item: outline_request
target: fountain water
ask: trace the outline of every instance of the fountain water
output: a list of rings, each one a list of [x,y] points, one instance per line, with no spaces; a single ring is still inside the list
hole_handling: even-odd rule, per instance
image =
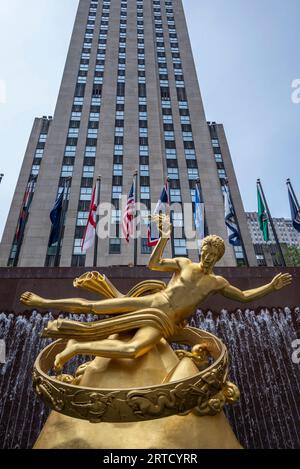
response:
[[[242,445],[247,448],[300,448],[300,365],[292,362],[292,343],[297,337],[297,327],[300,328],[300,308],[295,309],[292,313],[287,307],[283,310],[275,308],[271,311],[265,310],[258,312],[247,310],[230,313],[223,311],[218,315],[197,311],[191,321],[191,325],[207,330],[221,338],[228,347],[231,359],[230,370],[230,379],[240,387],[241,399],[239,403],[226,409],[226,413],[237,436]],[[0,313],[0,339],[6,340],[7,352],[6,363],[0,366],[0,391],[1,395],[0,408],[0,448],[31,448],[35,441],[49,413],[49,409],[33,392],[31,380],[31,371],[36,357],[49,341],[40,337],[41,330],[52,317],[51,314],[42,315],[35,311],[29,316]],[[72,369],[80,364],[80,358],[75,358],[70,366]],[[84,316],[70,315],[71,319],[86,320]]]

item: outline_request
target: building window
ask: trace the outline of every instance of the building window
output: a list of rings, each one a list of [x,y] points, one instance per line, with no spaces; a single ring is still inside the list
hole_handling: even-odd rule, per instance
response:
[[[178,168],[174,167],[176,168],[169,167],[168,170],[168,177],[171,179],[179,179],[179,177]]]
[[[115,145],[114,148],[114,155],[121,155],[122,157],[123,153],[123,145]]]
[[[219,144],[219,140],[217,139],[212,139],[212,146],[216,148],[220,146]]]
[[[86,178],[93,178],[94,176],[94,166],[84,166],[83,169],[83,177]]]
[[[152,251],[150,246],[148,246],[148,239],[146,238],[141,238],[141,254],[151,254],[151,250]]]
[[[109,242],[109,253],[112,254],[120,254],[121,252],[121,240],[118,238],[111,238]]]
[[[116,176],[122,176],[123,172],[123,166],[120,164],[114,164],[113,169],[113,175]]]
[[[149,176],[149,166],[147,165],[140,165],[140,176]]]
[[[139,152],[140,156],[149,156],[149,150],[148,146],[140,146]]]
[[[218,169],[218,174],[220,179],[225,179],[226,177],[226,173],[224,169]]]
[[[87,138],[97,139],[95,138],[97,138],[98,130],[97,128],[89,128],[88,131]]]
[[[68,134],[68,138],[77,138],[79,133],[79,129],[77,128],[69,128]]]
[[[114,210],[111,211],[111,223],[113,224],[120,223],[121,219],[121,210],[112,209]]]
[[[38,175],[39,173],[40,165],[33,165],[31,171],[31,175]]]
[[[89,212],[85,211],[79,211],[77,215],[77,220],[76,225],[79,226],[86,226],[88,218]]]
[[[141,186],[140,190],[141,194],[141,199],[150,199],[150,187],[148,186]]]
[[[85,150],[85,157],[96,157],[96,147],[92,146],[87,146]]]
[[[187,255],[186,240],[184,239],[174,239],[174,247],[175,255],[181,255],[185,256]]]
[[[196,168],[188,168],[188,176],[189,180],[197,180],[199,177],[198,169]]]
[[[61,177],[72,177],[73,173],[73,165],[64,165],[62,166]]]
[[[122,196],[122,186],[113,186],[112,189],[112,198],[115,199],[120,199]]]
[[[174,229],[175,227],[182,228],[183,226],[183,213],[181,212],[173,212],[172,217],[172,222]]]
[[[97,121],[95,122],[99,121],[100,113],[96,112],[91,112],[89,118],[90,121],[95,121],[93,122]]]
[[[92,192],[92,188],[81,188],[80,191],[80,200],[82,201],[86,201],[91,200]]]
[[[181,202],[181,194],[180,189],[170,189],[170,196],[171,202]]]
[[[82,239],[76,239],[74,240],[73,253],[75,255],[81,255],[82,253]]]
[[[185,156],[187,160],[195,160],[196,158],[195,149],[186,149],[184,150],[185,152]]]
[[[177,157],[177,153],[175,148],[166,148],[166,158],[169,159],[176,159]]]
[[[42,143],[46,142],[47,136],[47,134],[40,134],[39,138],[39,142]]]

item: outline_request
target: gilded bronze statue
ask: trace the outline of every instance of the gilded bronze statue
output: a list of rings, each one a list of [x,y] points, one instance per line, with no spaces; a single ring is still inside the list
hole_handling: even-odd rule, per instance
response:
[[[160,216],[157,220],[161,237],[151,256],[148,267],[152,270],[174,273],[167,286],[160,282],[145,282],[130,294],[123,296],[106,278],[101,292],[109,298],[98,301],[92,301],[84,299],[63,299],[53,300],[42,298],[30,292],[24,293],[21,297],[21,302],[28,306],[49,309],[53,308],[66,312],[91,313],[102,315],[119,315],[113,318],[105,319],[91,323],[83,323],[61,319],[50,322],[43,334],[47,337],[69,339],[65,348],[56,357],[54,367],[56,371],[60,371],[68,360],[77,354],[113,358],[137,358],[150,351],[163,338],[171,338],[182,324],[209,295],[217,293],[239,302],[251,302],[288,285],[293,281],[290,274],[279,274],[268,284],[251,290],[243,291],[233,286],[224,278],[213,273],[214,266],[223,257],[225,250],[224,240],[214,234],[203,239],[200,263],[195,263],[187,258],[181,257],[170,259],[163,258],[163,253],[172,229],[168,217]],[[136,331],[128,342],[118,339],[107,338],[113,334],[132,330]],[[75,281],[75,286],[93,290],[86,275]]]

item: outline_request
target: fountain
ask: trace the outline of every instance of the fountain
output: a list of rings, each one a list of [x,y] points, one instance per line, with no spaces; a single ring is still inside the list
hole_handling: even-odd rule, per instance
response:
[[[291,311],[287,307],[283,310],[274,308],[270,311],[265,309],[260,311],[238,310],[232,314],[224,310],[218,315],[198,310],[191,320],[190,325],[203,329],[214,334],[222,339],[228,348],[231,357],[230,372],[230,379],[237,384],[241,392],[241,398],[238,404],[226,408],[226,414],[238,439],[245,448],[300,448],[300,367],[292,362],[292,343],[297,337],[297,330],[300,326],[300,308]],[[31,448],[39,435],[49,413],[49,409],[35,394],[32,388],[32,379],[31,375],[34,361],[39,352],[48,344],[49,340],[40,338],[40,332],[52,318],[52,314],[42,314],[33,311],[30,315],[16,315],[4,313],[0,314],[0,339],[6,340],[7,352],[6,363],[0,366],[0,390],[1,394],[0,409],[0,448]],[[67,315],[69,319],[92,320],[92,316]],[[77,368],[81,362],[79,358],[74,358],[69,366],[70,369]]]

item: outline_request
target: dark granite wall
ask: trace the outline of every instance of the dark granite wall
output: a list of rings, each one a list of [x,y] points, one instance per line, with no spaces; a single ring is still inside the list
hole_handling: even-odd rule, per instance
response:
[[[88,298],[97,298],[87,292],[73,288],[73,280],[90,269],[83,268],[0,268],[0,311],[12,311],[16,313],[23,312],[26,308],[19,303],[19,296],[25,291],[32,291],[42,296],[53,298],[82,296]],[[236,286],[242,289],[250,289],[268,282],[281,270],[274,268],[252,267],[254,268],[216,268],[215,273],[223,276]],[[125,293],[134,285],[144,279],[159,279],[167,282],[170,277],[164,273],[151,271],[143,267],[120,267],[99,268],[100,272],[106,275],[116,286],[119,290]],[[262,307],[282,307],[287,306],[291,308],[300,306],[300,268],[283,269],[289,272],[294,276],[293,285],[279,292],[275,292],[259,301],[249,303],[249,307],[256,309]],[[201,305],[202,310],[220,311],[224,309],[231,311],[236,309],[240,305],[219,295],[214,295]]]

